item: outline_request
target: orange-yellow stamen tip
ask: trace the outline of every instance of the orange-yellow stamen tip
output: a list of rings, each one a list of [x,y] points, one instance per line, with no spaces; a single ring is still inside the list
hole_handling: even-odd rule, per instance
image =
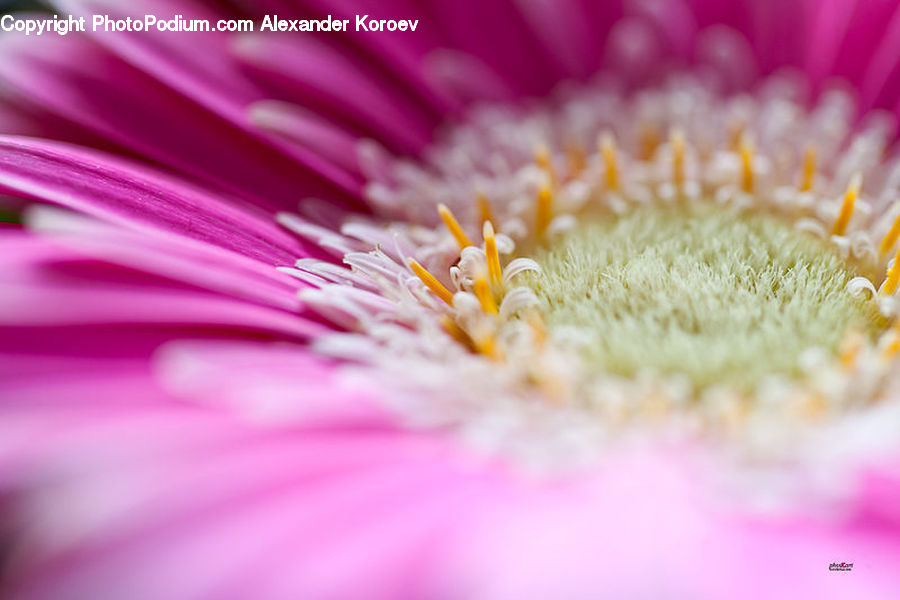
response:
[[[534,154],[534,159],[536,164],[547,173],[550,183],[550,185],[555,186],[557,182],[557,177],[549,148],[543,144],[539,144],[535,147]]]
[[[816,167],[817,152],[815,146],[810,145],[806,147],[804,153],[803,168],[799,188],[800,191],[807,192],[812,190]]]
[[[440,318],[440,322],[445,332],[466,347],[472,351],[476,351],[476,346],[473,340],[463,328],[459,326],[455,320],[449,314],[443,314]]]
[[[882,338],[884,344],[882,348],[882,358],[885,360],[893,359],[900,351],[900,320],[897,320],[888,332],[886,332]]]
[[[599,147],[603,160],[605,170],[607,189],[612,190],[619,190],[619,175],[618,168],[617,149],[614,137],[609,133],[600,134],[599,143]]]
[[[452,306],[453,302],[453,293],[449,290],[418,262],[412,258],[408,258],[408,264],[419,279],[437,296],[447,304]]]
[[[503,360],[503,354],[496,344],[494,333],[488,333],[478,337],[478,338],[474,343],[478,352],[497,361]]]
[[[752,193],[754,188],[754,173],[753,169],[754,153],[754,146],[752,142],[747,136],[743,136],[740,145],[739,152],[741,157],[742,169],[742,175],[741,186],[743,191],[747,193]]]
[[[898,249],[896,253],[893,261],[887,272],[885,280],[881,288],[881,294],[885,296],[890,296],[894,294],[900,282],[900,249]]]
[[[501,284],[502,272],[500,264],[494,229],[490,221],[485,221],[483,228],[483,235],[485,246],[485,251],[489,280],[492,286],[497,287]]]
[[[585,148],[576,140],[572,140],[567,146],[567,156],[570,174],[576,176],[583,172],[587,165],[587,158]]]
[[[536,234],[540,239],[544,236],[549,226],[552,219],[553,195],[549,187],[542,187],[538,193],[536,211]]]
[[[438,212],[440,216],[447,228],[456,240],[461,249],[473,245],[461,227],[451,210],[445,204],[438,204]]]
[[[547,335],[547,329],[539,311],[535,310],[529,310],[526,314],[526,321],[532,329],[536,343],[541,346],[546,341]]]
[[[684,184],[685,178],[685,165],[686,143],[684,132],[679,129],[676,129],[671,132],[670,141],[672,152],[672,171],[673,181],[676,186],[680,187]]]
[[[652,159],[661,141],[661,136],[660,127],[656,124],[650,121],[643,121],[639,127],[639,135],[640,157],[643,161]]]
[[[737,118],[732,118],[729,123],[728,128],[728,135],[729,147],[734,151],[739,151],[743,140],[745,136],[746,126],[745,122],[741,119]]]
[[[842,366],[846,368],[852,367],[855,363],[864,343],[864,338],[862,334],[856,330],[847,335],[842,344],[840,352],[840,361]]]
[[[861,175],[855,174],[851,179],[847,187],[839,214],[834,224],[832,231],[833,235],[841,236],[845,234],[848,225],[852,217],[856,199],[859,193],[862,184]]]
[[[890,229],[881,241],[879,249],[882,254],[887,254],[897,241],[898,237],[900,237],[900,214],[899,212]]]
[[[542,143],[535,146],[533,154],[535,163],[543,169],[548,169],[551,165],[550,153],[548,147]]]
[[[496,222],[489,200],[484,193],[478,192],[476,195],[476,200],[478,205],[481,221],[483,223],[487,221]]]
[[[488,281],[486,277],[482,274],[476,278],[473,286],[474,288],[474,292],[480,303],[483,311],[490,314],[498,314],[498,308]]]

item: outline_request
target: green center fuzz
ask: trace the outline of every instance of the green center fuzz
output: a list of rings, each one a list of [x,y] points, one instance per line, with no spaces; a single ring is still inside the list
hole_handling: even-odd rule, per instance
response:
[[[823,348],[836,353],[844,336],[853,328],[873,334],[884,326],[873,305],[850,295],[845,286],[856,273],[826,242],[799,232],[775,216],[759,214],[736,215],[711,207],[686,209],[666,208],[641,209],[619,218],[601,218],[586,222],[550,247],[535,252],[543,272],[528,280],[542,302],[545,320],[551,329],[562,326],[575,327],[585,343],[583,358],[588,369],[630,376],[644,370],[688,376],[697,387],[726,383],[748,391],[768,374],[800,375],[800,355],[809,348]]]

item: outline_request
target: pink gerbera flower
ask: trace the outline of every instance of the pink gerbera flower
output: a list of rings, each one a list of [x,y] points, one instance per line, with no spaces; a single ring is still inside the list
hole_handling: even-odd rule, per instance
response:
[[[254,21],[256,33],[130,31],[0,38],[0,192],[24,224],[0,228],[0,491],[5,596],[18,599],[836,597],[892,597],[900,587],[899,325],[900,170],[894,156],[900,9],[895,3],[654,1],[592,2],[256,2],[58,0],[59,14]],[[415,31],[259,32],[259,23],[276,12],[281,19],[416,20]]]

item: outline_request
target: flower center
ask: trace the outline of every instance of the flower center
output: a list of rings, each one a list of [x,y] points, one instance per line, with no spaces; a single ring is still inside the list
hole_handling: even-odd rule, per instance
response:
[[[715,207],[699,206],[692,208],[668,208],[638,209],[622,217],[593,220],[576,228],[561,241],[533,254],[542,270],[528,281],[542,302],[542,312],[550,328],[571,328],[586,364],[596,370],[630,376],[645,371],[687,375],[697,388],[726,382],[749,392],[766,374],[800,375],[800,357],[811,348],[821,348],[835,354],[850,331],[857,330],[873,334],[884,325],[873,305],[847,293],[846,286],[854,274],[833,249],[820,240],[796,231],[775,217],[763,214],[736,215]]]
[[[792,79],[773,78],[755,94],[725,99],[696,79],[675,78],[660,88],[630,94],[604,80],[581,90],[564,90],[550,103],[532,108],[482,107],[431,149],[423,163],[390,158],[371,145],[361,146],[360,159],[368,178],[367,195],[379,216],[352,218],[336,234],[330,214],[308,203],[307,219],[282,215],[282,223],[317,243],[343,264],[304,258],[290,272],[313,284],[302,299],[345,332],[316,341],[318,351],[347,359],[392,390],[387,400],[414,423],[449,427],[483,445],[553,464],[575,464],[611,442],[666,432],[664,439],[689,439],[736,448],[755,457],[794,457],[796,444],[822,445],[838,426],[852,427],[894,403],[900,384],[900,210],[900,165],[884,163],[891,124],[873,114],[857,129],[849,97],[830,91],[809,105]]]

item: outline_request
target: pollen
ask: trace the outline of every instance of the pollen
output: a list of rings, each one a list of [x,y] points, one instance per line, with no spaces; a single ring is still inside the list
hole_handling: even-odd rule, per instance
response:
[[[900,283],[900,250],[899,248],[887,271],[886,278],[882,286],[880,293],[884,296],[892,296]]]
[[[893,326],[884,335],[882,341],[882,360],[889,361],[896,357],[896,356],[900,350],[900,319],[893,324]]]
[[[798,189],[802,192],[808,192],[812,190],[816,169],[817,152],[815,146],[809,144],[804,151],[803,165],[800,183]]]
[[[537,238],[540,239],[544,237],[550,224],[552,219],[553,201],[553,193],[548,187],[544,187],[538,192],[536,206],[535,231]]]
[[[605,173],[606,188],[611,191],[615,191],[619,189],[619,180],[617,150],[615,140],[611,134],[607,132],[602,134],[599,139],[599,148],[603,161]]]
[[[584,147],[576,140],[571,140],[567,146],[567,156],[569,171],[572,176],[578,176],[583,172],[587,165],[587,157]]]
[[[490,201],[484,193],[478,192],[476,195],[476,201],[478,206],[481,224],[488,221],[493,222],[497,222],[491,207]]]
[[[739,152],[742,142],[746,135],[746,123],[743,119],[737,118],[730,118],[727,129],[728,145],[729,149],[735,152]]]
[[[475,343],[463,328],[459,326],[453,318],[446,314],[440,316],[440,323],[445,332],[466,348],[473,352],[478,351]]]
[[[425,286],[448,305],[452,306],[453,302],[453,294],[449,290],[418,262],[411,258],[407,260],[409,266]]]
[[[496,361],[502,360],[503,356],[497,347],[494,335],[490,332],[486,332],[479,336],[475,343],[478,352]]]
[[[547,338],[548,333],[546,325],[539,311],[535,310],[531,310],[526,313],[525,320],[531,329],[536,344],[543,345]]]
[[[747,135],[743,135],[739,147],[739,152],[741,157],[742,171],[742,182],[741,186],[743,191],[747,193],[752,193],[754,189],[754,172],[753,168],[754,152],[754,147],[753,143]]]
[[[447,206],[443,204],[439,204],[437,209],[440,216],[447,228],[456,240],[461,249],[473,245],[460,225],[455,216]]]
[[[866,340],[865,335],[856,330],[849,330],[846,335],[840,347],[839,358],[841,365],[846,369],[852,368],[856,362],[865,344]]]
[[[674,129],[671,135],[670,143],[672,148],[672,179],[676,187],[681,188],[685,180],[685,161],[686,143],[684,133],[679,129]]]
[[[499,289],[501,282],[502,274],[497,246],[495,236],[494,229],[490,221],[485,221],[483,228],[483,236],[485,247],[486,263],[490,284],[495,289]]]
[[[879,248],[881,254],[887,254],[893,247],[896,243],[899,236],[900,238],[900,212],[894,220],[889,230],[882,239]]]
[[[556,187],[558,179],[552,159],[551,153],[547,146],[543,144],[540,144],[535,147],[534,154],[534,160],[537,165],[547,173],[550,186]]]
[[[639,159],[649,161],[654,157],[662,139],[659,125],[646,119],[639,124],[638,128],[639,148]]]
[[[498,314],[498,308],[492,292],[491,287],[485,275],[482,273],[475,279],[473,286],[474,292],[480,303],[483,311],[488,314]]]
[[[844,235],[853,214],[854,206],[862,184],[861,175],[854,175],[847,187],[839,213],[832,230],[832,234],[839,236]]]

